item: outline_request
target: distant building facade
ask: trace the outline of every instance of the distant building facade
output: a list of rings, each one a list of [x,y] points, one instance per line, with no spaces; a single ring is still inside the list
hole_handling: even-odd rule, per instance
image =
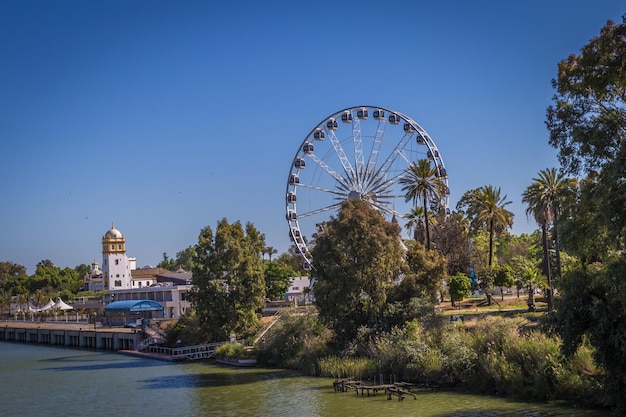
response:
[[[309,276],[301,276],[299,277],[292,277],[289,287],[285,296],[286,300],[290,301],[294,301],[298,303],[304,303],[312,301],[312,286],[313,282]]]
[[[93,292],[105,290],[104,286],[103,271],[99,267],[98,262],[94,260],[92,263],[92,267],[89,273],[85,275],[83,283],[83,289],[86,291],[91,291]]]
[[[103,277],[106,289],[111,290],[126,289],[131,288],[132,284],[131,263],[126,253],[125,241],[125,236],[120,231],[116,229],[113,222],[111,229],[104,234],[102,238],[102,246],[103,266],[102,264]]]

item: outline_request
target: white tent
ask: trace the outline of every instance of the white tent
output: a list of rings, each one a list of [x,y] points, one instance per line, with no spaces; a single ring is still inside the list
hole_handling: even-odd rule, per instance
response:
[[[51,308],[52,309],[59,309],[64,311],[69,310],[73,310],[73,307],[67,304],[59,297],[56,302]]]
[[[52,300],[53,299],[50,299],[47,304],[40,308],[32,308],[29,304],[29,310],[33,312],[39,312],[48,310],[52,308],[55,304]]]

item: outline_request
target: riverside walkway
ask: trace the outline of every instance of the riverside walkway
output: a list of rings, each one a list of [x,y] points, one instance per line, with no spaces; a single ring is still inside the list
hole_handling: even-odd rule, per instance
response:
[[[109,328],[83,322],[49,322],[21,321],[0,321],[0,341],[8,341],[69,347],[86,348],[117,351],[125,349],[133,351],[143,336],[136,329],[124,328]]]
[[[140,357],[168,361],[181,361],[209,359],[214,358],[217,347],[227,342],[220,342],[201,345],[185,346],[171,348],[154,345],[155,336],[149,331],[145,332],[138,328],[112,327],[104,327],[83,322],[43,322],[11,320],[12,321],[0,321],[0,341],[8,341],[25,343],[115,351],[119,353]]]

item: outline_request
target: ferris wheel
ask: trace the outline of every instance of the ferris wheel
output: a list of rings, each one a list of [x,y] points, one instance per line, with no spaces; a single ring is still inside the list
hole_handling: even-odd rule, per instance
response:
[[[300,145],[291,164],[286,187],[286,217],[289,227],[289,236],[304,261],[304,268],[308,270],[314,266],[311,251],[315,241],[311,240],[320,223],[327,220],[336,213],[345,199],[360,199],[366,201],[381,212],[388,221],[397,221],[405,232],[406,216],[413,206],[412,202],[406,202],[405,195],[399,182],[409,165],[421,159],[429,159],[437,175],[447,186],[447,174],[442,157],[435,143],[424,129],[412,119],[400,112],[372,106],[359,106],[341,110],[325,118],[311,130]],[[449,191],[438,201],[430,201],[432,207],[442,207],[448,212],[449,196]]]

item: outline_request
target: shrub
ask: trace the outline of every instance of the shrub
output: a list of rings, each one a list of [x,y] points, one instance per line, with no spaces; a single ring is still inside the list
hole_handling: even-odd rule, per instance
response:
[[[222,359],[242,359],[247,358],[251,356],[250,354],[242,344],[238,343],[227,343],[218,347],[215,352],[215,357]]]
[[[315,315],[293,315],[289,313],[283,313],[279,320],[265,336],[265,342],[257,348],[259,352],[258,360],[266,364],[271,364],[290,369],[296,369],[311,375],[320,375],[319,358],[327,356],[327,344],[331,337],[330,331],[320,323]]]

